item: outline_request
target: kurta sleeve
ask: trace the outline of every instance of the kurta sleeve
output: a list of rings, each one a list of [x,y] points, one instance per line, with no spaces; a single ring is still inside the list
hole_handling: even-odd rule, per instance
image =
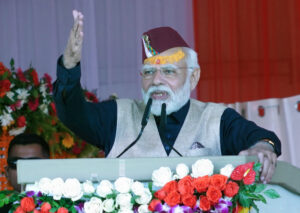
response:
[[[263,139],[268,139],[275,143],[275,147],[274,145],[275,153],[279,156],[281,153],[281,143],[277,136],[273,132],[257,126],[254,122],[247,120],[244,118],[234,110],[230,108],[227,108],[222,115],[221,120],[220,127],[221,149],[222,155],[237,155],[241,151],[247,149],[252,146],[259,141]]]
[[[60,120],[71,130],[82,139],[104,150],[107,155],[112,147],[115,139],[117,119],[117,106],[116,101],[112,100],[98,103],[91,103],[86,101],[83,94],[83,91],[80,84],[81,71],[79,62],[73,69],[66,69],[62,63],[62,56],[58,59],[57,66],[57,78],[54,84],[53,96],[57,110],[57,114]]]

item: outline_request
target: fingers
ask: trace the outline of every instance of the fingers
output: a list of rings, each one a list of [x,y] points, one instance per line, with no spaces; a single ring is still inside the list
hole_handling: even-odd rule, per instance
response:
[[[277,158],[276,154],[273,152],[268,150],[258,149],[250,149],[239,152],[241,153],[238,154],[242,156],[249,155],[257,155],[259,161],[262,165],[261,169],[260,170],[261,174],[260,175],[260,180],[265,184],[271,181],[272,175],[274,174],[276,166]]]
[[[73,11],[74,24],[72,30],[74,32],[74,36],[77,40],[80,36],[83,36],[83,17],[84,17],[82,13],[78,11],[74,10]]]

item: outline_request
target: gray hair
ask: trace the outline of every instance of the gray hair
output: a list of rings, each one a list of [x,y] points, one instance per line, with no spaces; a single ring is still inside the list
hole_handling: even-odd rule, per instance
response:
[[[185,47],[182,47],[182,49],[185,53],[186,54],[185,59],[187,63],[188,67],[195,68],[199,68],[200,70],[200,66],[198,62],[198,58],[197,54],[193,49]],[[192,69],[188,69],[192,71],[194,70]]]

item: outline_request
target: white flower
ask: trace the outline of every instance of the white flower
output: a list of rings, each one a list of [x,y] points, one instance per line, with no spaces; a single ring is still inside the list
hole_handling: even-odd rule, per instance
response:
[[[152,194],[148,188],[145,188],[142,194],[137,198],[136,197],[136,202],[139,204],[147,204],[151,201],[152,197]]]
[[[11,114],[13,111],[11,107],[10,106],[6,106],[5,109],[7,113]]]
[[[35,184],[26,184],[25,191],[33,191],[37,193],[39,192],[38,182],[33,183]]]
[[[18,135],[24,132],[26,128],[26,126],[23,126],[25,127],[11,129],[9,132],[9,135],[14,136]]]
[[[98,186],[97,187],[96,191],[97,195],[99,195],[101,197],[105,198],[107,195],[112,193],[113,186],[111,182],[107,180],[102,180]]]
[[[209,159],[199,159],[201,160],[197,160],[192,166],[192,172],[191,176],[195,178],[200,177],[202,177],[208,175],[212,175],[214,167],[212,163]]]
[[[13,96],[14,98],[14,92],[10,91],[6,93],[6,96],[12,101],[14,101]]]
[[[127,193],[120,193],[122,194],[118,194],[116,198],[116,206],[120,206],[120,208],[123,208],[130,209],[134,206],[133,205],[131,202],[131,198],[132,198],[131,194]]]
[[[234,169],[233,165],[231,164],[227,164],[226,166],[220,169],[220,174],[222,175],[226,175],[224,176],[230,177],[231,174]]]
[[[115,208],[114,199],[110,198],[111,199],[107,199],[103,201],[103,210],[106,212],[111,212],[115,210]]]
[[[135,212],[131,209],[126,208],[122,208],[117,212],[120,213],[133,213]]]
[[[139,182],[140,181],[135,181],[131,186],[131,191],[136,195],[141,195],[144,191],[144,187],[143,183]]]
[[[176,168],[176,172],[179,178],[180,179],[181,179],[186,176],[188,175],[189,171],[189,169],[187,165],[183,163],[179,163],[181,164],[178,164]]]
[[[94,197],[93,196],[90,200],[90,201],[85,202],[84,205],[84,212],[87,213],[102,213],[103,211],[103,204],[101,200],[101,199]]]
[[[82,184],[83,188],[83,192],[86,194],[91,194],[95,192],[95,189],[92,182],[88,180],[86,181]]]
[[[40,192],[41,190],[41,193],[48,195],[50,193],[51,187],[51,179],[44,177],[45,178],[41,178],[38,184],[39,190]]]
[[[24,100],[25,101],[29,95],[28,91],[25,89],[17,89],[16,92],[18,94],[17,98],[21,100]]]
[[[164,186],[166,183],[172,180],[172,173],[170,168],[168,167],[161,167],[157,170],[154,170],[152,174],[152,180],[154,185],[160,187]]]
[[[148,205],[140,205],[138,209],[138,213],[149,213],[150,211],[148,209]]]
[[[41,104],[39,107],[42,112],[46,114],[48,114],[48,105],[44,104]]]
[[[66,198],[70,198],[72,201],[76,201],[80,199],[82,197],[83,193],[80,182],[75,178],[68,178],[65,182],[64,188],[63,190],[63,194]]]
[[[50,192],[49,192],[53,197],[54,200],[60,200],[63,194],[64,186],[64,182],[62,178],[56,178],[51,181],[51,185]]]
[[[117,179],[114,184],[116,190],[121,193],[128,193],[130,190],[132,183],[133,185],[133,180],[129,178],[125,177],[121,177]]]
[[[7,126],[10,125],[13,120],[12,116],[10,115],[12,114],[6,113],[4,111],[3,115],[0,116],[1,125],[3,126]]]
[[[47,93],[47,89],[46,84],[45,85],[44,83],[40,85],[39,90],[41,92],[43,97],[46,97]]]

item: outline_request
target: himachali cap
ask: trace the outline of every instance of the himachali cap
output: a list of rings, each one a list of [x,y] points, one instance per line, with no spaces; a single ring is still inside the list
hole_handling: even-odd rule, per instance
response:
[[[176,47],[186,47],[190,48],[189,46],[179,34],[179,33],[170,27],[158,27],[160,28],[155,28],[143,33],[142,44],[143,48],[142,53],[142,57],[143,63],[146,58],[148,58],[154,56],[169,49]]]

